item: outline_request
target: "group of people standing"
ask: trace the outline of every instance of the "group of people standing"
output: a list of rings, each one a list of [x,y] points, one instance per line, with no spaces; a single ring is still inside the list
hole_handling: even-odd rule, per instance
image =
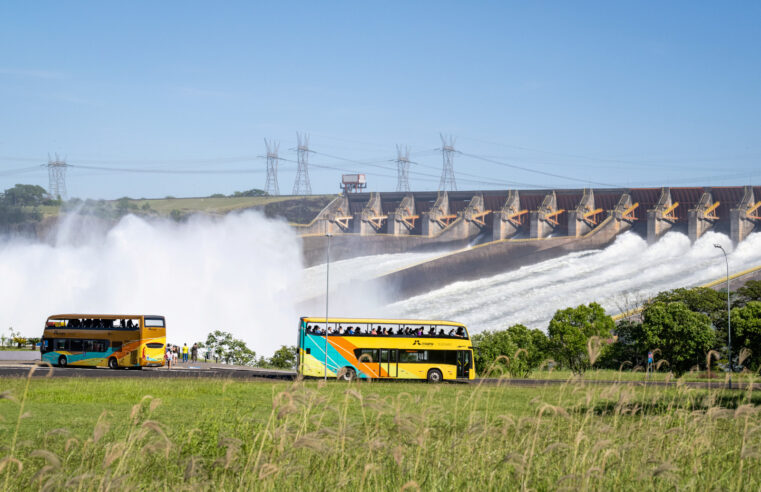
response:
[[[175,365],[180,361],[186,364],[189,360],[194,363],[198,361],[198,344],[194,343],[192,347],[188,347],[186,342],[182,346],[167,344],[165,355],[165,360],[167,367]]]
[[[395,332],[392,327],[372,326],[366,327],[363,333],[361,326],[349,326],[345,329],[340,325],[329,328],[328,335],[342,336],[358,336],[362,335],[379,336],[404,336],[421,337],[425,336],[434,337],[451,337],[464,338],[466,334],[463,326],[451,327],[447,333],[441,326],[437,332],[437,326],[430,326],[426,332],[425,326],[415,327],[405,327],[399,326]],[[308,325],[306,328],[307,333],[318,335],[324,335],[325,331],[318,325]]]

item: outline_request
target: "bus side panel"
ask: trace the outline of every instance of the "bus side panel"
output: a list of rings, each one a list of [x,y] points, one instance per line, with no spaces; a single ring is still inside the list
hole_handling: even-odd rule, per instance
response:
[[[444,379],[456,379],[456,366],[448,364],[434,363],[399,363],[398,368],[398,377],[401,379],[427,379],[429,369],[437,369],[441,371]]]
[[[378,361],[366,362],[357,361],[354,350],[358,347],[342,336],[329,336],[328,367],[327,373],[328,377],[336,377],[338,371],[343,368],[349,367],[354,369],[358,378],[375,378],[388,376],[385,371],[379,369]],[[299,353],[302,363],[301,374],[308,377],[323,377],[325,373],[325,337],[305,333],[303,345]]]

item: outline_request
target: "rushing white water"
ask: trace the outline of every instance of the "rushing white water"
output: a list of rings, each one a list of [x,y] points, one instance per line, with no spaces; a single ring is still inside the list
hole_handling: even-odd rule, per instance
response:
[[[734,272],[761,264],[761,233],[752,234],[733,250],[732,242],[726,235],[708,232],[692,245],[685,234],[669,232],[656,243],[648,246],[645,240],[630,231],[618,237],[607,249],[574,253],[555,259],[523,267],[518,270],[473,281],[457,282],[437,290],[390,305],[389,310],[404,317],[451,319],[465,322],[473,332],[506,328],[513,324],[520,323],[533,328],[546,329],[549,321],[557,309],[597,301],[610,313],[618,312],[632,301],[645,299],[660,291],[680,287],[697,285],[722,277],[725,273],[725,264],[722,252],[714,247],[715,242],[721,245],[729,252],[730,269]]]
[[[419,252],[392,254],[385,254],[360,257],[330,262],[330,278],[331,292],[340,291],[342,286],[356,280],[367,280],[438,257],[446,253],[439,251]],[[301,282],[303,294],[308,296],[321,295],[325,292],[326,284],[326,264],[325,263],[304,269]]]
[[[180,224],[169,221],[147,221],[129,215],[108,231],[98,230],[75,215],[59,226],[51,243],[15,239],[0,242],[0,326],[4,330],[9,326],[27,336],[40,336],[45,318],[54,313],[113,313],[166,315],[169,343],[204,341],[211,330],[223,330],[243,339],[261,355],[270,355],[280,344],[294,344],[297,315],[291,296],[298,288],[298,281],[302,271],[301,254],[298,237],[286,223],[266,219],[257,213],[230,214],[219,220],[197,217]]]
[[[163,314],[167,317],[169,343],[204,341],[208,332],[220,329],[246,341],[259,355],[269,355],[282,344],[294,345],[298,315],[323,315],[324,303],[305,308],[303,300],[321,297],[325,290],[325,264],[303,269],[299,238],[286,223],[267,219],[253,211],[217,219],[194,217],[183,223],[127,217],[109,230],[75,214],[66,218],[48,242],[0,238],[0,330],[10,326],[27,336],[40,336],[45,317],[59,312]],[[351,285],[352,281],[369,279],[443,254],[439,252],[381,255],[331,262],[331,315],[360,316],[396,316],[459,320],[468,324],[473,332],[501,328],[517,323],[544,329],[557,308],[597,301],[614,313],[625,300],[640,299],[665,289],[698,284],[724,276],[724,259],[712,243],[720,243],[730,252],[730,265],[732,272],[761,264],[761,233],[751,235],[734,250],[727,236],[709,232],[692,246],[684,234],[669,233],[652,246],[633,233],[624,233],[605,250],[580,252],[475,281],[453,283],[430,293],[388,305],[378,287]]]

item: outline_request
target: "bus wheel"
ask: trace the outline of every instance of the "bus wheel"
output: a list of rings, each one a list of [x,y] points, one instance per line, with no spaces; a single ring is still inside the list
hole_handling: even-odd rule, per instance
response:
[[[66,367],[67,365],[67,358],[64,356],[60,356],[58,360],[58,363],[59,367]]]
[[[435,384],[441,382],[443,378],[441,371],[437,369],[430,369],[427,375],[427,382]]]
[[[111,357],[108,361],[108,367],[111,369],[118,369],[119,367],[117,359],[115,357]]]
[[[338,372],[337,377],[338,380],[347,381],[351,381],[356,378],[356,374],[354,369],[350,367],[344,367]]]

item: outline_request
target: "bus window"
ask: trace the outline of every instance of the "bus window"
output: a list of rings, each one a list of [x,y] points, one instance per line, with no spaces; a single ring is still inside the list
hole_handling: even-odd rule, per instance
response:
[[[86,352],[92,352],[94,351],[93,346],[93,340],[84,340],[82,341],[83,347],[83,351]]]
[[[51,344],[51,340],[49,339],[43,339],[41,342],[41,352],[44,353],[50,351]]]
[[[82,352],[84,347],[83,340],[79,339],[73,339],[69,340],[69,350],[73,352]]]
[[[108,340],[92,340],[92,351],[95,352],[106,352],[108,344]]]
[[[376,349],[355,349],[355,357],[361,362],[369,363],[374,362],[378,362],[379,358],[378,359],[378,354]]]
[[[111,346],[112,349],[116,352],[117,352],[121,351],[122,347],[122,342],[120,341],[112,341]]]
[[[54,344],[54,350],[57,351],[66,351],[68,348],[68,340],[66,339],[55,339],[53,340]]]
[[[399,357],[399,362],[401,363],[428,362],[428,351],[422,350],[400,350]]]
[[[162,328],[165,327],[165,321],[163,317],[151,317],[147,316],[144,318],[145,326],[146,327],[158,327]]]

